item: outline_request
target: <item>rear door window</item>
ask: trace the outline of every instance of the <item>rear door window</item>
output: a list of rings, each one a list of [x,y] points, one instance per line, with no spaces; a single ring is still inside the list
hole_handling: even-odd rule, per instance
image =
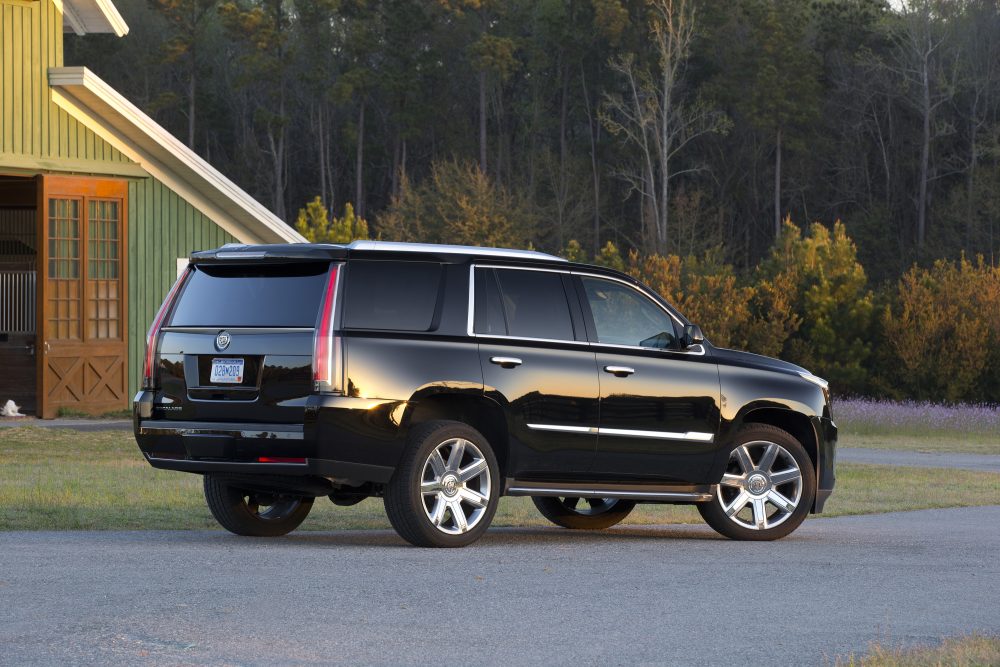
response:
[[[573,324],[561,275],[557,272],[507,269],[496,269],[495,273],[499,284],[501,301],[509,336],[557,340],[574,340]]]
[[[172,314],[170,325],[182,327],[314,327],[328,275],[329,264],[325,262],[248,265],[237,266],[231,265],[196,264],[188,278]]]
[[[442,284],[442,265],[434,262],[411,262],[351,260],[346,283],[344,322],[346,328],[400,331],[428,331],[432,327]]]

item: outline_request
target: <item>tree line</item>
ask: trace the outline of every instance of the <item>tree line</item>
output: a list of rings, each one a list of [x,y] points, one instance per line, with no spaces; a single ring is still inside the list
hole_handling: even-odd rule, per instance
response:
[[[1000,9],[994,0],[429,0],[117,0],[132,30],[127,37],[67,37],[67,64],[86,64],[288,222],[317,195],[324,206],[369,220],[374,237],[522,245],[560,252],[574,238],[592,255],[610,241],[627,253],[697,256],[711,250],[745,276],[768,255],[786,219],[844,222],[873,281],[894,281],[915,262],[927,267],[937,258],[983,255],[993,263],[1000,248]]]

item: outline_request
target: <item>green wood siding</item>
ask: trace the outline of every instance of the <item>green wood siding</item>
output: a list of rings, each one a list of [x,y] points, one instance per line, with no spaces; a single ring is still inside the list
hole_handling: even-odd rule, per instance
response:
[[[128,268],[129,278],[128,311],[130,395],[134,395],[140,385],[144,361],[145,335],[164,297],[176,278],[178,258],[187,257],[192,251],[217,247],[236,240],[160,182],[150,178],[132,182],[129,187],[128,252]]]
[[[47,74],[49,67],[63,67],[63,18],[51,0],[0,0],[0,114],[0,155],[19,155],[49,158],[81,159],[108,162],[130,162],[127,158],[61,109],[50,98]]]

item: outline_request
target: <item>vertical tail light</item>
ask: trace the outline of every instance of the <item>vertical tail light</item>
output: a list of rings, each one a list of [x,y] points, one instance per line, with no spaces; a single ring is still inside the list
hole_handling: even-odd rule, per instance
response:
[[[158,345],[158,338],[160,331],[177,295],[192,270],[188,267],[178,278],[170,290],[155,317],[147,334],[143,381],[143,387],[147,389],[155,388],[153,376],[154,362]]]
[[[341,265],[333,265],[330,270],[327,284],[314,336],[313,379],[317,390],[323,392],[340,392],[342,388],[342,348],[340,338],[334,335],[334,323],[339,276],[341,269]]]

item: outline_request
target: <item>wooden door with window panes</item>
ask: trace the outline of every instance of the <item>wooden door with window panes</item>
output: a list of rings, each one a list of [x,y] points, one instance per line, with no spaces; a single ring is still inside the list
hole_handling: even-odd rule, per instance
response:
[[[39,176],[39,246],[40,250],[38,302],[39,360],[39,414],[47,419],[69,412],[99,414],[126,408],[128,403],[127,340],[126,325],[127,271],[125,252],[127,185],[124,181],[56,176]]]

